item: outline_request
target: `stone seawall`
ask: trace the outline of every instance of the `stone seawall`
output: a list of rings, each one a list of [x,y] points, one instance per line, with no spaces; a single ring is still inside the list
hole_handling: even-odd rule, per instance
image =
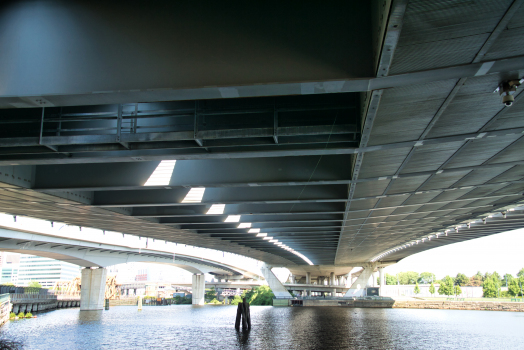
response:
[[[301,300],[301,304],[293,306],[301,306],[322,307],[331,306],[342,307],[365,308],[401,308],[424,309],[439,309],[462,310],[476,310],[499,311],[503,311],[524,312],[524,302],[507,302],[485,301],[443,301],[421,300],[392,300],[394,299],[371,300],[331,299],[333,300],[310,299]],[[289,305],[292,305],[292,301],[289,299]]]
[[[428,309],[441,309],[464,310],[475,310],[498,311],[503,311],[524,312],[524,302],[501,302],[479,301],[441,301],[419,300],[400,300],[393,303],[393,308],[405,308]]]

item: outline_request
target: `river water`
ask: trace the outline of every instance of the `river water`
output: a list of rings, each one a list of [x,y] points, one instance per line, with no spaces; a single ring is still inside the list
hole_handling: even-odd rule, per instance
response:
[[[77,309],[63,309],[39,314],[37,318],[9,322],[0,329],[0,337],[20,341],[22,349],[176,349],[397,349],[524,349],[524,313],[480,311],[396,309],[366,309],[335,307],[279,307],[251,306],[252,330],[248,335],[234,330],[236,306],[207,306],[173,305],[144,307],[139,313],[136,306],[116,306],[107,311],[81,312]]]

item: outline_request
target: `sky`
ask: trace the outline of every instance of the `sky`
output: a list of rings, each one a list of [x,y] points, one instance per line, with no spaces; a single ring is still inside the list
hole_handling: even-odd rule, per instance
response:
[[[407,271],[424,272],[433,272],[439,280],[447,275],[454,276],[461,272],[470,277],[479,271],[483,273],[497,271],[501,276],[507,273],[515,276],[520,269],[524,267],[524,229],[518,229],[471,240],[428,250],[408,257],[395,264],[384,269],[385,273],[394,274]]]

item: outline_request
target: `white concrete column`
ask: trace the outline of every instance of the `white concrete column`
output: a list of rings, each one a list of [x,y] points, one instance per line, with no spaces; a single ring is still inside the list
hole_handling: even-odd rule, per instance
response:
[[[329,285],[335,285],[335,273],[333,272],[331,272],[329,278]]]
[[[284,286],[278,279],[271,270],[271,267],[265,264],[261,268],[261,272],[273,293],[277,299],[284,299],[284,298],[288,299],[292,298],[288,291]]]
[[[306,272],[306,284],[311,284],[311,274],[310,272]]]
[[[107,270],[104,268],[90,269],[92,268],[84,268],[81,272],[81,304],[80,311],[103,310],[104,306],[105,294],[106,280]]]
[[[352,284],[345,295],[345,297],[359,297],[365,295],[365,289],[369,282],[369,280],[372,275],[376,265],[374,264],[366,264],[361,272],[359,277]]]
[[[194,274],[192,277],[192,304],[195,305],[204,305],[205,301],[204,299],[205,291],[205,275],[203,274]]]
[[[380,267],[378,268],[380,284],[379,288],[379,294],[380,296],[384,296],[385,292],[385,275],[383,271],[384,269],[384,267]]]
[[[372,283],[369,285],[372,287],[376,287],[377,285],[377,272],[373,272],[372,275],[373,279],[372,277]]]

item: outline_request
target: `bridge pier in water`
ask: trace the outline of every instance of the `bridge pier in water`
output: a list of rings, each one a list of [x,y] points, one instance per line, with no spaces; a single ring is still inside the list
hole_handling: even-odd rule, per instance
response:
[[[104,268],[99,268],[95,269],[91,268],[82,269],[81,278],[81,300],[80,311],[102,310],[104,308],[105,292],[107,270]]]
[[[205,301],[204,299],[205,291],[205,275],[203,274],[194,274],[192,277],[192,304],[195,305],[204,305]]]

